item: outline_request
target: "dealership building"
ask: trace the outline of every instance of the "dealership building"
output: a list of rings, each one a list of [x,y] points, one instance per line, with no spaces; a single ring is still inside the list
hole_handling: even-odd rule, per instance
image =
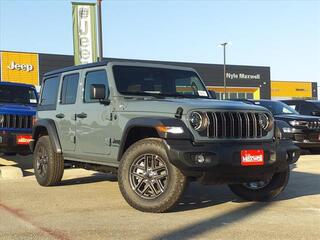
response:
[[[232,99],[238,98],[243,99],[298,99],[317,99],[317,82],[273,81],[270,80],[270,67],[259,66],[226,65],[227,98]],[[1,81],[19,82],[31,84],[40,87],[43,74],[49,71],[74,65],[74,57],[71,55],[64,55],[5,51],[0,51],[0,63],[1,67],[0,78]],[[221,94],[224,92],[223,65],[217,64],[190,63],[155,61],[107,58],[106,60],[119,61],[137,61],[141,62],[166,64],[179,66],[190,67],[196,70],[200,75],[209,89],[217,92],[218,98],[221,98]]]

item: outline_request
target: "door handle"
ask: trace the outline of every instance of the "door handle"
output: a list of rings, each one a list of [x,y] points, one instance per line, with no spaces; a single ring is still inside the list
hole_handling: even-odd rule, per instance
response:
[[[56,119],[57,118],[61,119],[65,117],[66,116],[62,113],[60,113],[56,115]]]
[[[83,112],[75,115],[77,116],[75,117],[80,118],[87,118],[87,114]]]

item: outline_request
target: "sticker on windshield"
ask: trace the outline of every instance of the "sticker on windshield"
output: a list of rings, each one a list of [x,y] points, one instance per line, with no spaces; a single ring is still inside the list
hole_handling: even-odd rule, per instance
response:
[[[37,100],[35,99],[30,99],[30,103],[32,103],[36,104],[37,102]]]
[[[208,96],[206,91],[204,91],[198,90],[198,94],[199,96],[203,96],[207,97]]]

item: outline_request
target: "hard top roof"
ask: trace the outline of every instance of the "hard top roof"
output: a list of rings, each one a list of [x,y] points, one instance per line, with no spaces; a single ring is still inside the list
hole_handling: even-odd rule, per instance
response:
[[[54,70],[44,74],[44,78],[45,77],[62,73],[72,71],[84,69],[97,67],[102,66],[107,66],[109,62],[110,63],[114,63],[117,65],[139,66],[167,68],[172,69],[178,69],[191,70],[196,71],[192,68],[183,66],[176,66],[167,64],[155,63],[149,63],[138,61],[100,61],[102,62],[97,62],[93,63],[78,65]]]
[[[0,81],[0,85],[4,85],[15,86],[27,87],[31,88],[35,88],[34,85],[29,84],[21,83],[12,82]]]

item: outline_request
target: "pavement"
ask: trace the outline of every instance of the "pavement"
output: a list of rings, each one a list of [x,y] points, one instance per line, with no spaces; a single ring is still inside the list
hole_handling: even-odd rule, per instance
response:
[[[284,192],[274,201],[266,203],[244,202],[231,193],[226,186],[203,186],[196,183],[191,183],[179,205],[173,212],[161,214],[143,213],[131,208],[124,200],[119,192],[116,176],[78,169],[66,169],[61,185],[47,188],[38,185],[33,174],[31,157],[0,157],[0,166],[11,166],[21,168],[25,177],[14,179],[0,179],[0,239],[49,239],[62,240],[85,239],[150,239],[154,240],[167,239],[267,239],[320,239],[320,155],[303,155],[293,168],[288,186]]]

